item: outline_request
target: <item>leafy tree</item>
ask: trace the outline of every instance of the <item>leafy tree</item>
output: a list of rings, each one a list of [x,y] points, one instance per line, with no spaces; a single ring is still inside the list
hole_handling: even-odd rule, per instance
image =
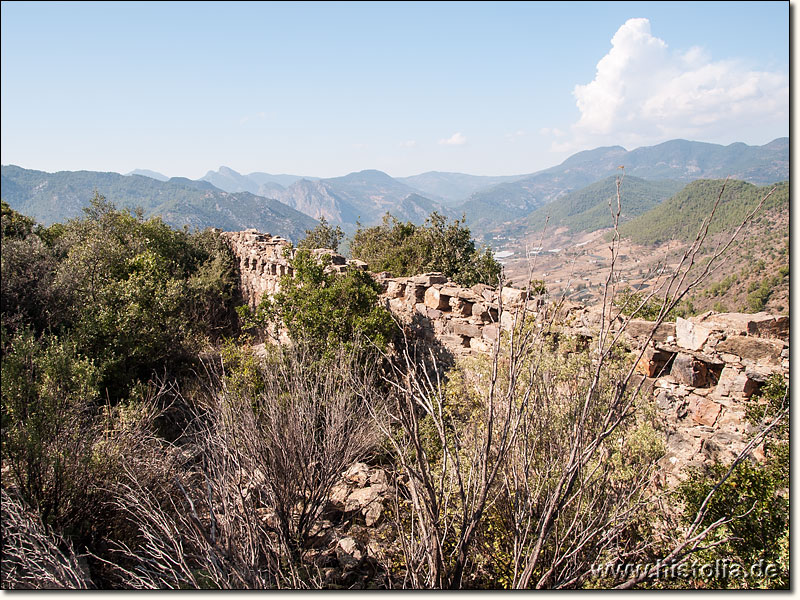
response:
[[[217,233],[211,231],[195,234],[172,229],[157,217],[145,220],[140,212],[121,211],[97,193],[84,218],[45,229],[4,208],[3,221],[9,236],[2,245],[2,317],[4,326],[12,332],[24,323],[41,333],[45,331],[68,333],[82,354],[96,360],[103,386],[113,398],[123,397],[128,386],[138,379],[149,377],[153,371],[172,367],[192,357],[192,350],[205,339],[233,332],[236,323],[233,305],[237,299],[235,260]]]
[[[408,276],[428,271],[438,271],[462,285],[469,286],[478,283],[496,284],[502,268],[494,258],[490,248],[476,249],[469,228],[465,226],[463,220],[448,221],[447,217],[433,211],[422,227],[409,222],[403,223],[387,213],[381,225],[365,229],[359,226],[351,244],[352,256],[368,263],[373,271],[388,271],[397,276]]]
[[[393,334],[395,325],[389,312],[378,303],[379,286],[367,272],[354,269],[340,275],[325,271],[330,258],[323,256],[319,263],[307,249],[298,249],[292,262],[294,276],[288,275],[281,278],[281,291],[272,298],[266,297],[257,309],[255,321],[265,327],[270,323],[285,327],[291,339],[304,342],[315,352],[329,356],[340,346],[351,346],[360,338],[365,338],[380,348],[385,349]]]
[[[320,219],[320,223],[313,229],[305,231],[305,237],[299,242],[298,247],[311,250],[321,248],[325,248],[338,251],[340,242],[345,235],[340,226],[332,227],[323,216]]]
[[[0,201],[0,236],[4,243],[8,239],[19,239],[27,237],[33,231],[34,220],[15,211],[4,201]]]

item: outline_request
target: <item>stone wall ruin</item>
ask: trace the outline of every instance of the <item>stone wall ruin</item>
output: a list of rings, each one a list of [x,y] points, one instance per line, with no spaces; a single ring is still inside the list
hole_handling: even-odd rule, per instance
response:
[[[709,313],[661,325],[637,365],[637,372],[646,378],[664,420],[667,450],[662,466],[672,484],[685,466],[700,466],[733,458],[746,443],[745,402],[776,372],[789,381],[789,317],[765,314]],[[372,274],[382,286],[380,301],[419,338],[440,344],[456,358],[490,353],[499,331],[512,329],[515,310],[524,306],[534,315],[543,303],[542,298],[528,298],[525,290],[509,287],[498,289],[481,284],[465,289],[438,273],[427,273],[409,277],[392,277],[387,273]],[[249,305],[254,308],[264,296],[278,292],[282,275],[291,275],[294,251],[288,241],[252,230],[222,233],[239,262],[242,294]],[[600,308],[569,303],[562,307],[564,333],[593,338],[600,326]],[[625,337],[633,349],[641,350],[653,324],[633,318],[626,323]],[[368,268],[362,261],[348,260],[330,250],[315,250],[314,254],[330,256],[329,270],[336,272]],[[505,308],[500,315],[499,303]]]

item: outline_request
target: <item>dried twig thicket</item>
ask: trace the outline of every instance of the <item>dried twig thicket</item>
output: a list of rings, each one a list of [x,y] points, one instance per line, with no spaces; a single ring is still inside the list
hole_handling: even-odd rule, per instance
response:
[[[136,543],[115,545],[119,560],[115,570],[126,588],[199,588],[244,589],[321,587],[321,578],[315,568],[304,561],[308,538],[321,516],[333,485],[348,466],[366,457],[376,443],[375,429],[359,398],[374,394],[370,369],[363,366],[352,352],[341,351],[333,362],[321,362],[299,346],[283,350],[259,368],[255,387],[237,385],[227,379],[224,367],[208,370],[212,380],[203,411],[198,413],[190,435],[193,467],[182,475],[177,472],[163,501],[131,475],[117,489],[115,506],[138,531]]]
[[[602,554],[624,557],[637,557],[653,544],[635,533],[653,503],[651,491],[658,452],[625,447],[628,438],[639,426],[646,428],[644,378],[635,374],[635,365],[669,312],[692,290],[713,272],[714,267],[769,195],[748,215],[727,241],[718,244],[701,268],[695,266],[724,189],[693,241],[671,273],[664,274],[631,312],[634,317],[654,297],[661,298],[661,310],[639,352],[625,358],[622,338],[629,321],[619,317],[624,308],[614,308],[623,176],[618,178],[616,203],[609,202],[612,215],[611,265],[606,278],[600,322],[592,342],[581,348],[581,339],[565,342],[576,347],[564,349],[557,341],[559,304],[531,315],[527,305],[516,307],[510,325],[501,300],[499,321],[506,324],[504,335],[499,330],[487,371],[461,387],[448,383],[433,359],[422,361],[406,343],[389,381],[395,388],[393,405],[385,411],[373,410],[373,415],[394,448],[399,478],[397,509],[407,508],[409,517],[396,519],[406,572],[403,585],[424,588],[459,588],[480,578],[481,560],[476,549],[483,531],[495,527],[486,537],[501,536],[503,584],[515,588],[577,587],[591,575],[591,565]],[[691,530],[686,539],[699,540],[710,532]],[[691,546],[679,543],[672,560]],[[500,518],[504,529],[498,530],[495,519]]]
[[[70,543],[58,535],[48,530],[37,513],[24,505],[20,500],[12,496],[2,489],[2,588],[7,589],[89,589],[93,587],[91,580],[76,556]]]

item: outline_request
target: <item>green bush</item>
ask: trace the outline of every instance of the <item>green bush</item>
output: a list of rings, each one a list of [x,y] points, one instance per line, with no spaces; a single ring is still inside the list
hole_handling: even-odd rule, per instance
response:
[[[324,271],[330,258],[323,256],[319,263],[307,249],[298,249],[292,262],[294,274],[285,276],[281,279],[281,290],[271,298],[265,296],[257,310],[254,322],[264,328],[285,327],[291,339],[305,342],[314,351],[324,355],[331,355],[339,346],[350,346],[360,338],[364,338],[379,349],[385,349],[395,333],[395,324],[389,312],[378,304],[379,284],[365,271],[352,269],[340,275]]]
[[[632,317],[651,321],[655,321],[659,316],[663,301],[663,297],[655,295],[650,298],[645,302],[646,294],[642,292],[634,292],[629,286],[616,295],[614,299],[614,305],[619,309],[621,314]],[[665,320],[674,320],[676,312],[675,309],[667,313]],[[672,299],[668,298],[668,302]]]
[[[502,269],[489,248],[476,249],[469,230],[460,219],[449,223],[447,218],[435,212],[429,216],[424,225],[418,226],[410,222],[402,223],[387,213],[381,225],[365,229],[360,227],[354,235],[350,248],[353,257],[367,262],[372,271],[387,271],[396,276],[409,276],[425,272],[440,272],[461,285],[470,286],[480,282],[496,286]]]
[[[299,243],[297,247],[310,250],[325,248],[338,251],[340,243],[344,236],[344,233],[338,225],[332,228],[324,217],[320,217],[320,222],[318,226],[311,230],[306,230],[304,238]]]
[[[46,524],[70,525],[84,515],[90,467],[92,436],[87,433],[91,427],[92,406],[98,397],[99,372],[92,361],[79,354],[71,340],[52,336],[37,339],[31,330],[23,330],[4,342],[5,351],[2,362],[2,461],[10,481],[4,481],[3,486],[13,485],[26,503],[36,508]]]

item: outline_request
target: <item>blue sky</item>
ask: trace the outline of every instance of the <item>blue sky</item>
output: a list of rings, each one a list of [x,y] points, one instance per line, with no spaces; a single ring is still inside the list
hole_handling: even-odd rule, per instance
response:
[[[86,169],[126,172],[139,167],[194,179],[223,164],[243,173],[258,171],[330,177],[373,167],[399,177],[434,170],[497,175],[527,173],[556,164],[576,151],[616,143],[630,149],[679,137],[709,142],[762,144],[789,133],[789,4],[785,2],[679,2],[391,3],[42,3],[2,2],[0,94],[2,163],[49,171]]]

